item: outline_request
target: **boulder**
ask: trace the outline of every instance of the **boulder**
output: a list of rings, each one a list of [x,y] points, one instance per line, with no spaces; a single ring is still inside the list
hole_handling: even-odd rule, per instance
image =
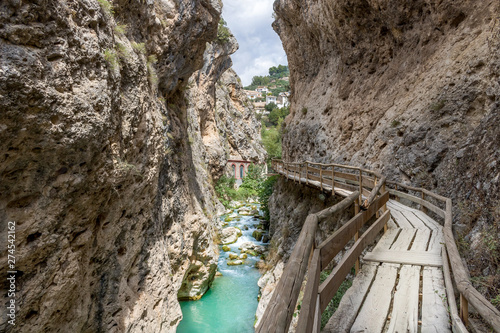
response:
[[[235,261],[231,261],[227,262],[227,264],[228,266],[241,265],[243,264],[243,261],[241,260],[233,260]]]
[[[263,235],[262,231],[258,230],[256,230],[252,233],[252,237],[254,237],[257,241],[261,241],[263,237]]]
[[[223,251],[226,252],[230,251],[231,250],[229,246],[225,245],[223,245],[222,248]]]
[[[230,260],[237,259],[238,259],[238,254],[234,253],[229,253],[229,258]]]
[[[231,244],[236,242],[238,238],[242,235],[242,233],[240,229],[235,227],[228,227],[222,230],[221,242],[224,246],[225,245]]]

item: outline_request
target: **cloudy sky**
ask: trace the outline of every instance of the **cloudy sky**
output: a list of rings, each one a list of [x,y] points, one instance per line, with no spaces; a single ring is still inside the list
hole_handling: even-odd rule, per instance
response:
[[[273,4],[274,0],[223,0],[223,17],[226,21],[228,26],[238,41],[239,45],[239,49],[236,53],[232,55],[233,64],[233,68],[241,78],[244,86],[251,84],[252,76],[261,75],[268,75],[268,69],[279,64],[287,65],[286,55],[283,49],[281,41],[278,36],[271,27],[272,22]]]

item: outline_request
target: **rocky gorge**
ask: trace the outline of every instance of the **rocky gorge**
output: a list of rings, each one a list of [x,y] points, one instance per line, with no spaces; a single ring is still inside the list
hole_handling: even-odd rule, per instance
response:
[[[182,317],[178,299],[197,299],[206,291],[215,274],[218,255],[217,241],[221,225],[217,216],[222,210],[213,188],[230,154],[258,162],[264,160],[264,151],[259,142],[259,124],[246,104],[237,75],[229,69],[231,62],[229,55],[238,48],[234,38],[216,39],[222,4],[218,1],[146,1],[142,2],[78,0],[64,2],[34,1],[5,1],[0,4],[0,102],[2,113],[0,118],[1,156],[0,215],[2,235],[6,235],[6,221],[16,221],[16,253],[18,320],[16,326],[7,325],[2,314],[1,330],[8,332],[48,331],[53,332],[174,332]],[[2,248],[0,266],[5,273],[7,265],[6,250]],[[8,301],[2,292],[2,304]]]

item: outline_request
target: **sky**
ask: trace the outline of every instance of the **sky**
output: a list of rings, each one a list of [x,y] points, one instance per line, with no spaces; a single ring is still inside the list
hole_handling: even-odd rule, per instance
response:
[[[268,69],[273,66],[281,65],[287,65],[286,55],[283,49],[281,41],[278,35],[273,30],[271,25],[274,20],[272,17],[274,0],[223,0],[223,12],[222,16],[239,43],[239,50],[231,56],[233,63],[233,68],[242,80],[244,87],[250,84],[253,76],[262,75],[268,75]]]

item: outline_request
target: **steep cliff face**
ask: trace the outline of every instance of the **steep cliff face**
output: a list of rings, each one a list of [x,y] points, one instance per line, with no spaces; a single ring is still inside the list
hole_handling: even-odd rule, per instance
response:
[[[6,221],[16,221],[17,319],[15,327],[5,324],[3,315],[0,329],[9,332],[45,331],[58,332],[173,332],[182,317],[177,297],[197,298],[205,291],[214,273],[217,256],[217,211],[220,207],[203,164],[204,147],[195,135],[199,129],[190,123],[190,107],[194,102],[187,85],[189,78],[204,66],[204,54],[208,42],[215,40],[221,7],[221,2],[204,0],[148,1],[143,2],[78,0],[62,2],[36,1],[5,1],[0,4],[0,107],[2,111],[0,118],[0,233],[6,238]],[[229,63],[229,49],[209,61]],[[0,253],[0,269],[7,271],[7,256],[4,247]],[[2,304],[8,301],[2,293]],[[204,112],[213,112],[208,105]]]
[[[291,73],[292,98],[291,115],[287,118],[283,146],[284,159],[292,161],[311,160],[319,162],[340,162],[380,169],[389,179],[400,180],[435,191],[451,198],[454,203],[455,223],[460,224],[472,249],[469,265],[472,275],[483,275],[494,280],[499,268],[484,239],[499,239],[500,197],[500,130],[498,126],[500,122],[500,10],[498,1],[418,1],[366,0],[342,1],[277,0],[274,5],[276,13],[275,29],[281,38],[288,57]]]

